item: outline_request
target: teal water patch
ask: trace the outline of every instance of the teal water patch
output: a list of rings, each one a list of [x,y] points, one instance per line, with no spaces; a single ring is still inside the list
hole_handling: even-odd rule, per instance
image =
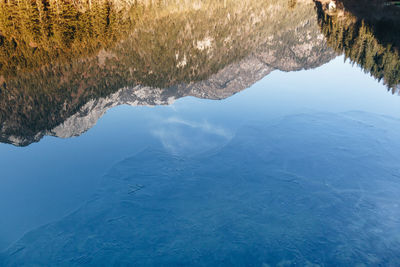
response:
[[[400,173],[398,161],[400,154],[400,121],[392,118],[359,112],[341,114],[324,113],[313,115],[295,115],[273,122],[258,122],[241,128],[230,142],[222,148],[191,157],[184,156],[153,149],[147,149],[114,165],[105,176],[96,194],[77,210],[57,222],[51,223],[30,232],[3,253],[6,266],[34,265],[43,266],[95,266],[128,265],[137,266],[160,265],[232,266],[293,265],[317,264],[322,265],[400,265],[400,198]]]

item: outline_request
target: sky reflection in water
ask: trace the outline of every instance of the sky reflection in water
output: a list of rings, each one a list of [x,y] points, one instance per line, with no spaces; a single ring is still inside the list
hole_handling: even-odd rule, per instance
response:
[[[335,114],[348,111],[372,112],[398,118],[400,109],[397,98],[385,91],[384,86],[379,84],[372,78],[368,78],[357,68],[343,62],[343,58],[339,58],[315,70],[290,73],[274,72],[248,89],[222,101],[204,100],[191,97],[180,99],[170,106],[146,107],[137,107],[121,106],[110,110],[91,130],[79,137],[66,139],[46,137],[39,143],[23,148],[19,148],[8,145],[1,145],[2,178],[0,190],[0,206],[3,213],[0,227],[3,247],[27,231],[40,225],[57,219],[78,207],[85,200],[90,199],[103,175],[116,163],[149,147],[163,149],[174,154],[189,156],[208,150],[218,149],[228,143],[240,128],[248,124],[262,127],[288,115],[329,113],[325,115],[327,119],[335,118]],[[395,130],[399,122],[394,120],[385,131],[398,136]],[[282,145],[291,142],[291,134],[281,139]],[[316,137],[322,129],[317,125],[313,125]],[[297,138],[304,138],[294,129],[292,134]],[[331,72],[344,79],[331,79]],[[368,113],[364,113],[362,119],[369,118]],[[342,161],[336,155],[331,160]],[[381,157],[374,150],[369,152]],[[15,165],[16,161],[21,162],[20,166]],[[335,127],[342,128],[340,122]],[[396,155],[398,151],[388,151]],[[350,84],[346,77],[351,77]],[[255,170],[259,167],[253,166]],[[330,79],[329,83],[324,82]]]
[[[48,122],[25,136],[23,130],[30,127],[22,119],[10,135],[7,122],[2,125],[2,140],[22,147],[0,143],[0,252],[0,264],[15,266],[23,264],[76,265],[120,264],[159,265],[195,264],[200,265],[244,265],[343,264],[400,265],[400,202],[397,197],[400,190],[400,172],[397,162],[400,152],[400,112],[399,97],[387,91],[388,83],[396,82],[393,69],[372,72],[375,78],[364,72],[370,61],[354,57],[355,45],[349,58],[363,66],[364,70],[337,56],[316,37],[323,51],[308,56],[322,56],[305,63],[300,58],[288,69],[278,59],[257,73],[261,79],[246,89],[245,82],[230,92],[229,81],[206,97],[220,100],[202,99],[184,95],[209,94],[204,88],[218,82],[198,78],[209,74],[206,65],[198,68],[205,72],[188,79],[196,82],[169,88],[175,79],[185,82],[187,77],[181,73],[163,80],[168,73],[159,72],[162,78],[153,79],[142,73],[119,79],[129,87],[133,81],[146,86],[146,82],[165,82],[168,89],[160,89],[162,95],[145,98],[150,104],[163,103],[152,107],[140,106],[142,88],[138,86],[132,101],[139,106],[119,105],[108,110],[106,114],[79,129],[72,123],[57,131],[58,116],[66,120],[51,96],[48,100],[57,117],[33,117]],[[235,69],[230,68],[229,61],[217,74],[229,80]],[[102,100],[101,84],[100,80],[92,96],[95,100]],[[119,85],[107,87],[106,97],[115,94]],[[61,138],[46,135],[69,134],[68,130],[79,137]],[[338,40],[330,40],[338,53],[343,48]],[[245,80],[246,69],[242,66],[237,76]],[[278,70],[297,70],[305,67],[313,69],[288,72]],[[126,72],[123,66],[113,78]],[[259,51],[256,44],[249,58]],[[10,65],[8,71],[12,74],[15,66]],[[374,79],[383,74],[381,83]],[[263,60],[271,59],[263,53]],[[165,106],[176,96],[175,102]]]

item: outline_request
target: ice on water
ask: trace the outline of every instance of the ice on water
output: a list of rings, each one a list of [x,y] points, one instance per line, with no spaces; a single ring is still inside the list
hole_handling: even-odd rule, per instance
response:
[[[338,114],[327,113],[294,115],[271,122],[255,122],[242,127],[226,146],[194,156],[177,154],[150,148],[118,163],[107,174],[96,195],[74,212],[56,222],[44,226],[30,232],[3,253],[4,265],[17,266],[27,262],[43,266],[69,266],[80,265],[109,266],[113,263],[120,265],[198,265],[215,266],[222,265],[257,266],[330,264],[335,265],[355,265],[361,263],[368,265],[400,265],[400,237],[400,121],[388,117],[360,112]]]

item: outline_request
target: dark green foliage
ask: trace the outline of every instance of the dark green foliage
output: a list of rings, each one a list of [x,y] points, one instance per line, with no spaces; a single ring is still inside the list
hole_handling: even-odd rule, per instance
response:
[[[363,68],[365,72],[369,73],[379,80],[383,80],[389,90],[396,91],[397,87],[400,83],[400,70],[399,43],[400,37],[398,33],[395,29],[389,27],[385,28],[379,28],[386,33],[377,32],[379,22],[373,23],[356,17],[352,14],[347,12],[342,16],[335,14],[329,14],[323,10],[322,5],[317,5],[320,26],[323,33],[327,39],[328,44],[338,52],[344,54],[347,59]],[[391,36],[391,39],[385,38],[382,39],[377,36]]]

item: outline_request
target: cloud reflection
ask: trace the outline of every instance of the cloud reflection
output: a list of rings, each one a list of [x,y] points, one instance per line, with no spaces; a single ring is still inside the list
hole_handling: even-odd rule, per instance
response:
[[[224,128],[217,125],[212,124],[205,120],[201,121],[186,120],[178,117],[169,117],[163,121],[158,128],[152,131],[152,135],[159,139],[165,149],[172,154],[197,154],[223,145],[233,137],[233,133],[227,129]]]

